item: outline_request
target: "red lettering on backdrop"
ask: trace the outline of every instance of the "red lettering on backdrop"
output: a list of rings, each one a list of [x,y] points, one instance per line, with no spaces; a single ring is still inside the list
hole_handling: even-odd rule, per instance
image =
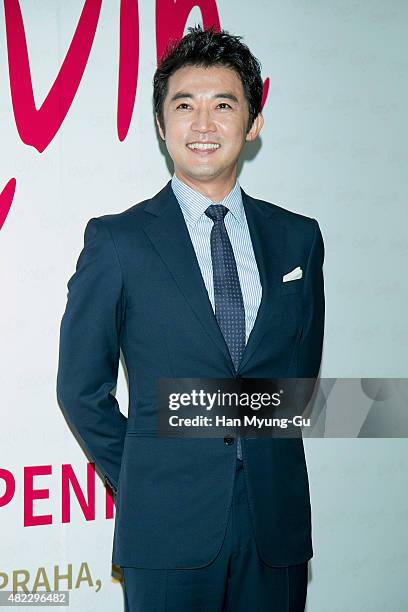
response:
[[[108,519],[112,519],[114,515],[114,500],[113,495],[111,489],[107,486],[105,486],[105,518]]]
[[[13,497],[15,493],[15,480],[13,475],[10,471],[6,469],[0,468],[0,479],[4,481],[6,486],[4,493],[0,498],[0,507],[5,506],[10,502]]]
[[[37,499],[49,499],[49,489],[34,489],[34,485],[33,481],[35,476],[48,475],[52,473],[52,465],[44,465],[42,466],[28,466],[24,468],[24,526],[30,526],[52,524],[52,515],[34,515],[33,510],[33,502]]]
[[[119,65],[118,92],[117,127],[119,140],[123,141],[127,135],[133,112],[137,88],[139,57],[139,29],[138,0],[121,0],[120,11],[120,42]]]
[[[70,485],[71,484],[86,520],[95,520],[95,467],[93,463],[87,463],[87,493],[88,503],[86,502],[85,497],[72,467],[70,464],[62,464],[62,496],[61,500],[62,504],[62,523],[70,522],[71,514]]]
[[[16,179],[12,177],[8,182],[0,194],[0,230],[4,223],[10,209],[13,200],[16,187]]]
[[[266,101],[268,95],[269,89],[270,81],[269,77],[267,77],[264,82],[263,87],[263,93],[261,105],[261,110],[262,110]]]
[[[197,6],[200,10],[202,15],[203,27],[207,28],[213,25],[218,32],[221,29],[216,0],[177,0],[156,0],[156,39],[157,61],[158,64],[169,40],[178,40],[182,38],[188,17],[192,9]],[[269,77],[264,81],[261,111],[266,101],[269,89]]]
[[[96,498],[96,477],[95,464],[88,462],[87,467],[86,485],[87,491],[87,502],[71,464],[62,464],[61,469],[61,523],[67,523],[71,521],[71,499],[70,484],[72,486],[76,499],[79,503],[86,521],[95,520]],[[40,499],[49,499],[51,505],[53,489],[47,488],[40,489],[34,487],[34,478],[40,476],[51,475],[53,471],[52,464],[48,465],[26,466],[23,470],[23,527],[52,524],[56,521],[52,514],[42,515],[34,514],[34,501]],[[10,470],[0,467],[0,481],[5,482],[5,489],[0,498],[0,508],[7,506],[15,498],[16,486],[16,479]],[[113,494],[108,486],[104,485],[105,491],[105,519],[113,519],[115,510]]]
[[[102,0],[86,0],[72,40],[60,70],[47,96],[38,110],[35,105],[24,25],[18,0],[4,0],[7,46],[11,95],[14,115],[18,132],[23,142],[43,152],[53,139],[65,118],[73,101],[84,73],[89,57],[99,19]],[[121,0],[120,9],[120,45],[118,89],[117,127],[119,140],[123,142],[128,132],[133,112],[137,90],[139,55],[139,27],[138,0]],[[169,40],[178,40],[182,37],[188,17],[192,9],[197,6],[201,11],[204,28],[213,25],[217,31],[221,30],[216,0],[156,0],[156,50],[158,63]],[[0,230],[3,225],[12,204],[17,181],[13,178],[9,181],[0,194]],[[264,83],[261,109],[265,104],[269,89],[269,77]]]
[[[215,0],[175,0],[156,0],[156,38],[157,64],[162,55],[169,40],[178,40],[182,38],[187,20],[191,10],[195,7],[200,8],[204,28],[211,27],[213,24],[218,32],[221,28],[217,6]]]
[[[58,131],[69,110],[80,84],[91,50],[99,17],[102,0],[86,0],[79,21],[69,48],[59,72],[48,94],[40,108],[36,109],[33,92],[30,67],[24,25],[20,7],[19,0],[4,0],[9,71],[11,92],[14,115],[18,132],[23,142],[37,149],[40,153],[44,151]]]

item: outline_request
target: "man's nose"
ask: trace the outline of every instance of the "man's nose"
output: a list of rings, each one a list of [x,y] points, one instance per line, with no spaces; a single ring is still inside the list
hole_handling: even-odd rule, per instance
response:
[[[193,119],[192,125],[191,126],[194,131],[206,132],[209,131],[215,131],[216,127],[210,111],[207,109],[203,108],[201,109],[197,109]]]

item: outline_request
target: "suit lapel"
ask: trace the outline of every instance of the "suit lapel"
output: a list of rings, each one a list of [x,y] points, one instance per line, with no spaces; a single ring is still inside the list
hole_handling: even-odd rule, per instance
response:
[[[204,329],[229,363],[233,372],[234,368],[226,343],[219,327],[212,308],[186,224],[182,212],[169,182],[161,192],[147,204],[145,210],[155,216],[154,220],[143,228],[176,282],[180,290],[198,318]]]
[[[238,373],[243,369],[255,351],[267,329],[271,318],[278,313],[279,302],[279,296],[281,285],[280,271],[283,269],[280,263],[285,257],[286,241],[286,228],[274,222],[275,208],[271,205],[266,204],[247,195],[241,187],[244,207],[255,256],[260,276],[262,288],[262,297],[254,325],[247,342],[243,356],[238,369]]]
[[[229,364],[231,376],[235,376],[235,369],[224,338],[219,327],[202,277],[201,272],[183,215],[169,181],[165,187],[145,205],[145,211],[155,217],[143,229],[167,267],[185,298],[188,302],[205,330]],[[251,198],[242,190],[243,203],[262,284],[262,298],[254,325],[248,340],[238,371],[242,370],[254,352],[265,332],[269,320],[276,310],[280,288],[279,277],[279,261],[284,255],[286,240],[286,228],[274,223],[272,217],[274,213],[273,207]]]

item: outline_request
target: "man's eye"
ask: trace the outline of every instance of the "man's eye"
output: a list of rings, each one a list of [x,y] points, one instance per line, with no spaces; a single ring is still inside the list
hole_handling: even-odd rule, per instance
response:
[[[178,105],[177,108],[177,109],[181,107],[186,107],[190,106],[186,103],[182,103]]]
[[[229,108],[233,108],[227,103],[221,103],[217,106],[222,106],[222,105],[227,107]]]

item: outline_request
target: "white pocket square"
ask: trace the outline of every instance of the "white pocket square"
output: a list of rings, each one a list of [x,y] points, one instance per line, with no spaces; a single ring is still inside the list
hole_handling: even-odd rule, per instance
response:
[[[284,275],[282,279],[284,283],[285,282],[295,280],[302,278],[302,268],[299,266],[294,269],[288,273]]]

